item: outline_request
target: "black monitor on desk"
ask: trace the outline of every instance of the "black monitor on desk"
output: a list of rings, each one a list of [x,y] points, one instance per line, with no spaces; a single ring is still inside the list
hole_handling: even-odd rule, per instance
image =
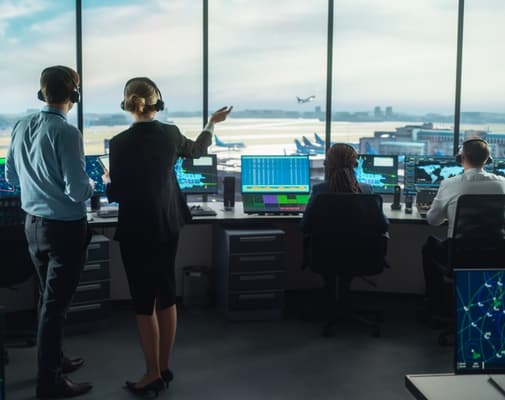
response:
[[[210,154],[193,159],[189,158],[179,158],[174,167],[175,172],[178,183],[183,193],[187,195],[200,195],[217,194],[218,190],[217,156],[214,154]]]
[[[11,185],[6,181],[5,176],[5,168],[6,158],[0,158],[0,198],[20,198],[20,192],[19,188]]]
[[[463,167],[455,161],[455,157],[439,156],[407,156],[405,160],[405,179],[404,183],[405,193],[415,195],[417,191],[425,189],[432,190],[437,190],[442,180],[455,176],[463,173]]]
[[[105,194],[106,190],[102,180],[102,175],[104,174],[104,170],[102,165],[99,160],[100,155],[85,155],[85,167],[88,177],[92,179],[95,183],[95,188],[94,193],[99,195],[101,194]]]
[[[308,155],[243,155],[241,159],[241,188],[242,200],[245,213],[297,214],[304,211],[310,195],[310,164]]]
[[[381,194],[394,194],[394,186],[398,185],[398,155],[380,155],[360,154],[358,157],[358,163],[355,168],[355,172],[358,182],[368,184],[372,186],[374,193]]]
[[[456,304],[456,331],[455,354],[455,373],[505,373],[505,269],[482,269],[454,269]]]
[[[493,172],[497,175],[505,177],[505,159],[495,159],[493,165]]]

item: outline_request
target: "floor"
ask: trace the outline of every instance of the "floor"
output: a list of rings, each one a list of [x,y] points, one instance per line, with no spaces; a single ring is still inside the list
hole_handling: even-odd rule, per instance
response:
[[[404,375],[410,373],[447,372],[452,368],[452,347],[442,347],[437,344],[438,332],[416,321],[413,310],[419,305],[419,298],[404,296],[382,296],[370,299],[385,309],[385,320],[380,338],[371,337],[368,329],[354,325],[339,329],[335,337],[326,339],[321,336],[322,321],[316,317],[300,316],[299,310],[310,304],[309,297],[290,294],[285,318],[281,321],[259,322],[228,322],[214,309],[188,308],[180,312],[177,339],[171,366],[176,376],[169,390],[162,393],[159,398],[176,400],[191,399],[245,400],[272,399],[383,399],[392,400],[413,398],[404,388]],[[110,400],[135,398],[122,387],[125,380],[138,378],[143,372],[143,358],[138,345],[133,313],[123,307],[115,307],[109,319],[98,322],[74,325],[67,329],[65,345],[67,354],[83,356],[87,365],[71,376],[76,381],[91,381],[94,385],[93,391],[81,398],[85,400]],[[9,349],[10,362],[6,368],[7,400],[34,398],[36,354],[35,347]]]

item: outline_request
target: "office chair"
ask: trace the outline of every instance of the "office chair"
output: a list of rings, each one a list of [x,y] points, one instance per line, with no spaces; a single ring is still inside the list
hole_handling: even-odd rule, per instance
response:
[[[351,299],[351,282],[356,277],[362,277],[381,273],[387,265],[385,259],[387,248],[387,238],[385,234],[388,224],[382,212],[382,199],[379,195],[325,193],[317,195],[306,219],[305,231],[308,235],[308,244],[305,250],[309,253],[307,260],[312,271],[321,274],[325,283],[324,291],[328,301],[333,303],[332,312],[333,316],[323,328],[323,337],[332,336],[333,327],[341,320],[356,320],[371,327],[373,336],[380,337],[380,324],[383,320],[383,312],[379,310],[359,310],[354,308]],[[361,315],[371,314],[375,316],[375,320],[367,319]],[[338,292],[336,281],[338,277]]]
[[[438,263],[437,266],[442,274],[448,298],[445,304],[449,304],[450,326],[453,326],[452,322],[455,312],[454,281],[452,272],[454,268],[505,268],[505,195],[485,195],[461,195],[458,199],[455,216],[453,236],[448,242],[448,260],[447,264]],[[449,344],[449,338],[455,334],[453,328],[441,332],[438,339],[439,344],[444,345]]]
[[[0,270],[0,288],[4,288],[17,291],[16,286],[26,281],[34,275],[34,268],[28,251],[28,247],[22,225],[18,226],[3,226],[0,230],[0,254],[2,254],[2,266]],[[36,334],[35,329],[27,330],[10,330],[8,326],[5,329],[5,336],[2,341],[7,348],[11,345],[23,343],[28,346],[33,346],[36,341]],[[9,360],[5,351],[4,356],[6,361]]]

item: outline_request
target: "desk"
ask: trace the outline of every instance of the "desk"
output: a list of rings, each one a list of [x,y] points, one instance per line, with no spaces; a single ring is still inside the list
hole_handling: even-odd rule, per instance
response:
[[[437,374],[426,374],[422,375],[406,375],[405,380],[405,386],[415,399],[422,400],[503,400],[505,397],[494,387],[487,381],[489,375],[485,374],[473,375]],[[505,380],[503,375],[492,375],[493,378],[503,386]]]

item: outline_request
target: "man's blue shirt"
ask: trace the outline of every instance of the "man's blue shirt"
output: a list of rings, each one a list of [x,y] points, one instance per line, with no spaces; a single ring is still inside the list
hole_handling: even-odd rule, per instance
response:
[[[75,220],[83,218],[86,214],[85,202],[93,193],[85,168],[82,134],[76,127],[67,123],[65,112],[46,106],[39,112],[28,116],[17,122],[13,129],[6,161],[6,179],[9,183],[20,187],[22,208],[29,214],[55,220]]]

